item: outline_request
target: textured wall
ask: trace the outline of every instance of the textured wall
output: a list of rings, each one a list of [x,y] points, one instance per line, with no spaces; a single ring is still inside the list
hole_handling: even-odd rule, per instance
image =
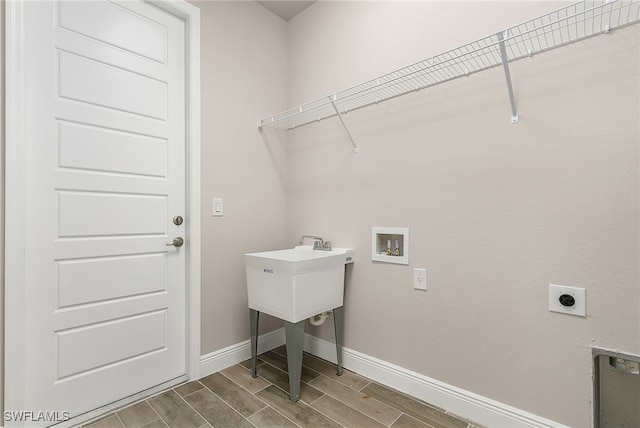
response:
[[[336,118],[289,132],[289,240],[303,233],[319,234],[337,246],[355,246],[358,255],[346,291],[345,346],[461,388],[571,426],[591,425],[591,346],[599,346],[640,354],[639,235],[639,30],[638,25],[514,63],[511,69],[521,122],[512,126],[503,70],[498,68],[345,115],[361,150],[356,156]],[[308,101],[471,41],[550,10],[562,3],[528,2],[318,2],[289,22],[289,100],[292,105]],[[410,227],[410,266],[374,263],[370,260],[372,226]],[[548,312],[548,284],[587,287],[587,319]],[[427,267],[428,293],[412,290],[412,268]],[[332,324],[307,331],[333,341]]]
[[[250,337],[243,253],[286,247],[286,167],[284,147],[279,140],[266,147],[256,128],[256,119],[273,108],[280,110],[286,109],[286,23],[254,2],[201,1],[192,3],[201,9],[202,147],[202,295],[202,355],[242,342]],[[212,197],[222,197],[224,201],[224,217],[212,217]],[[266,316],[261,318],[261,332],[272,330],[282,323]]]

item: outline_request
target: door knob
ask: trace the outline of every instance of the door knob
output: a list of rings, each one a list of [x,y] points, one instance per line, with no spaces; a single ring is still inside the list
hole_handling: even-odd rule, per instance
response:
[[[170,246],[181,247],[184,243],[184,242],[183,238],[179,237],[177,237],[173,239],[173,241],[166,243],[166,246]]]

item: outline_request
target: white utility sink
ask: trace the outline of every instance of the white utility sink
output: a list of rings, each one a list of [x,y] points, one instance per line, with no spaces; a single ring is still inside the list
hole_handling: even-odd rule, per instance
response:
[[[353,249],[334,248],[328,251],[314,249],[310,246],[297,246],[290,249],[245,254],[245,259],[248,293],[249,308],[295,323],[343,305],[345,264],[353,263],[355,253]]]

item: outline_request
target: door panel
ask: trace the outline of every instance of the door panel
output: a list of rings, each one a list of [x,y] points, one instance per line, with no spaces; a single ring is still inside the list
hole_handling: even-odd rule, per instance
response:
[[[83,102],[130,113],[142,115],[161,120],[166,120],[167,110],[167,83],[88,58],[64,52],[58,52],[59,97]],[[113,88],[119,88],[115,92]]]
[[[59,228],[58,237],[63,238],[114,235],[145,234],[167,234],[167,226],[166,221],[168,200],[167,196],[140,194],[105,193],[99,192],[92,193],[64,190],[66,191],[58,191],[58,201]]]
[[[110,365],[126,363],[128,359],[139,357],[151,352],[167,349],[166,335],[167,311],[165,309],[150,313],[132,316],[100,323],[63,330],[56,332],[57,362],[57,379],[62,380],[68,377],[86,373]],[[132,343],[125,347],[121,346],[124,339]],[[145,334],[136,334],[143,331]]]
[[[166,252],[160,253],[124,256],[70,259],[57,261],[57,308],[62,309],[67,307],[135,296],[157,292],[167,292]],[[101,271],[103,281],[111,286],[107,287],[102,287],[93,280],[96,271]]]
[[[163,178],[167,178],[167,140],[158,138],[145,136],[129,132],[115,131],[110,129],[67,122],[59,121],[59,166],[63,168],[70,168],[137,175],[143,175]]]
[[[25,362],[24,409],[4,409],[67,411],[72,417],[186,374],[185,307],[185,249],[165,246],[176,236],[184,236],[185,227],[172,224],[173,215],[185,215],[185,79],[184,22],[143,1],[99,1],[24,2],[26,33],[25,41],[25,155],[29,160],[25,174],[25,299]]]
[[[161,23],[153,21],[135,12],[118,6],[112,3],[102,2],[92,5],[87,2],[72,1],[59,3],[59,26],[82,35],[104,43],[156,61],[162,64],[166,64],[166,57],[168,34],[167,27]],[[136,34],[135,38],[131,39],[130,34]],[[119,31],[113,31],[116,27]]]

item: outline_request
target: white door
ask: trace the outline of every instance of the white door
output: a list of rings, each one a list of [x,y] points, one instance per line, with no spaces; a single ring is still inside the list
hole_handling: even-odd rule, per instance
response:
[[[185,247],[166,246],[175,237],[184,237],[185,224],[174,225],[173,216],[185,216],[185,22],[142,1],[52,1],[24,2],[25,34],[23,38],[26,70],[24,90],[25,157],[27,166],[24,196],[26,209],[25,226],[24,390],[23,409],[4,409],[58,412],[57,418],[72,417],[186,374],[185,317]]]

